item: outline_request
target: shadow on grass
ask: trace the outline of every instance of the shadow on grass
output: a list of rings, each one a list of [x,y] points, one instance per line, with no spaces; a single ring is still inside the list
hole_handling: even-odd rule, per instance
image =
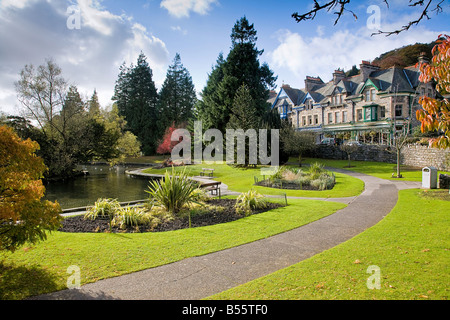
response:
[[[58,290],[57,279],[56,275],[37,266],[28,267],[20,266],[16,266],[13,264],[6,264],[0,260],[0,300],[18,300],[45,292],[50,292]]]

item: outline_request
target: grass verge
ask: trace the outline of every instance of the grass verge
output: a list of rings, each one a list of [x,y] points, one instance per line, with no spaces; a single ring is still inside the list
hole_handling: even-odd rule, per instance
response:
[[[348,169],[348,160],[336,160],[324,159],[308,158],[304,160],[304,164],[310,164],[316,162],[322,163],[326,166],[348,170],[371,175],[379,178],[396,181],[422,181],[422,170],[418,168],[413,168],[402,165],[401,168],[401,173],[404,178],[392,178],[392,173],[396,173],[396,164],[368,161],[351,161],[351,167]],[[450,174],[450,172],[438,171],[438,176],[441,174]]]
[[[449,267],[449,247],[450,243],[448,211],[449,207],[448,196],[442,200],[442,195],[433,196],[431,191],[425,193],[417,189],[400,191],[398,203],[388,216],[371,228],[341,245],[323,252],[302,262],[211,297],[211,299],[264,299],[271,300],[310,299],[367,300],[371,299],[394,300],[430,299],[435,300],[448,299],[450,278]],[[380,289],[368,289],[368,281],[373,284],[373,274],[368,272],[370,266],[376,266],[380,272]]]
[[[66,270],[70,266],[79,266],[81,273],[81,285],[92,282],[170,263],[190,257],[202,255],[247,243],[274,235],[301,226],[329,215],[346,206],[344,204],[331,202],[308,200],[298,200],[290,199],[288,206],[227,223],[204,227],[157,233],[115,234],[104,233],[98,234],[53,232],[47,240],[36,245],[22,248],[13,253],[0,253],[0,299],[20,299],[40,294],[65,289],[69,275]]]
[[[259,186],[254,186],[255,178],[262,179],[260,168],[239,168],[222,164],[203,164],[201,165],[193,165],[187,166],[186,172],[191,176],[195,176],[199,175],[203,168],[209,168],[214,169],[214,180],[220,181],[228,186],[228,190],[239,192],[246,192],[250,189],[256,190],[262,194],[271,195],[279,195],[285,193],[289,197],[306,197],[329,198],[352,197],[360,194],[364,189],[364,183],[359,179],[344,174],[336,173],[336,184],[332,190],[317,191],[305,190],[284,190]],[[171,170],[171,168],[158,169],[150,168],[143,172],[154,174],[164,174],[166,170]],[[185,167],[176,167],[176,171],[181,171]]]

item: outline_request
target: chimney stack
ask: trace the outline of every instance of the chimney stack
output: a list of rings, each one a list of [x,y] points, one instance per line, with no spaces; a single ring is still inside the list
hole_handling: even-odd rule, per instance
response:
[[[314,86],[324,84],[324,83],[320,77],[313,77],[307,76],[305,80],[305,88],[308,92],[313,90]]]
[[[360,65],[360,74],[364,75],[363,76],[363,82],[365,82],[368,78],[369,76],[372,72],[380,70],[380,67],[377,66],[372,64],[372,63],[363,60],[361,64]]]
[[[424,63],[429,63],[429,59],[427,57],[426,52],[421,52],[418,58],[418,60],[419,66],[423,64]]]
[[[345,74],[342,70],[338,69],[334,71],[333,76],[333,83],[336,85],[340,81],[345,78]]]

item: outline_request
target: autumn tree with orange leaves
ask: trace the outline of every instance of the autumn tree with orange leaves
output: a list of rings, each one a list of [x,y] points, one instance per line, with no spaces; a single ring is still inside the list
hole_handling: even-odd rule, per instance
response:
[[[419,103],[423,107],[416,112],[417,119],[421,122],[421,132],[427,132],[436,130],[442,134],[438,137],[430,140],[430,146],[444,149],[450,147],[450,105],[449,101],[450,93],[450,36],[446,35],[440,35],[435,46],[432,51],[433,57],[431,63],[424,63],[420,65],[421,74],[419,80],[424,83],[432,81],[436,82],[436,90],[444,99],[437,99],[425,96],[420,97]]]
[[[46,168],[42,159],[36,156],[35,152],[39,149],[39,145],[30,139],[22,140],[10,127],[3,125],[0,129],[0,250],[6,250],[13,251],[25,243],[35,243],[40,240],[46,240],[47,232],[58,228],[61,220],[59,204],[41,200],[44,195],[45,189],[41,179]]]

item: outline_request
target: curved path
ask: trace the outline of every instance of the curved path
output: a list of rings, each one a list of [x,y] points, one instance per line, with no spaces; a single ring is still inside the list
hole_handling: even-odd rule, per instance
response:
[[[421,186],[418,182],[390,181],[359,173],[337,169],[332,170],[353,176],[364,181],[366,189],[358,197],[339,199],[349,205],[331,215],[293,230],[261,240],[202,256],[189,258],[170,264],[92,283],[83,286],[78,290],[65,290],[33,298],[45,300],[100,299],[152,300],[201,299],[247,282],[299,262],[323,251],[331,248],[353,237],[374,225],[390,212],[397,202],[399,189],[416,188]],[[334,199],[321,199],[331,201]]]

